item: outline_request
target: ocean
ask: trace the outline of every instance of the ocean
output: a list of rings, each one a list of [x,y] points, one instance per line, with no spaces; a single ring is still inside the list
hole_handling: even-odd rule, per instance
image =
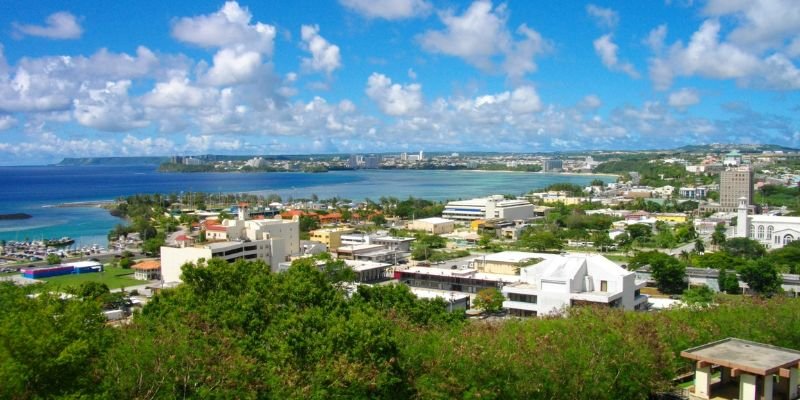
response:
[[[494,194],[520,194],[558,182],[586,185],[598,176],[512,172],[421,170],[375,170],[333,171],[325,173],[158,173],[154,165],[141,166],[42,166],[0,167],[0,214],[27,213],[34,217],[26,220],[0,221],[0,240],[37,240],[70,236],[81,245],[107,245],[107,233],[114,225],[125,222],[112,216],[104,209],[89,207],[53,207],[58,204],[87,201],[111,200],[124,196],[140,193],[162,193],[199,192],[228,193],[248,192],[266,195],[274,193],[284,198],[309,198],[314,194],[323,199],[335,196],[358,201],[369,198],[377,201],[382,196],[392,196],[403,199],[411,196],[434,200],[463,199]],[[609,181],[614,178],[599,176]]]

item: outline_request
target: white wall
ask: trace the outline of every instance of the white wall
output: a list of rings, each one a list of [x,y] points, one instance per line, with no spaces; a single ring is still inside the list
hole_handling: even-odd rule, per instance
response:
[[[180,282],[181,268],[186,262],[195,262],[201,258],[203,258],[207,260],[211,258],[211,249],[189,247],[185,248],[161,247],[161,266],[162,280],[165,282]]]

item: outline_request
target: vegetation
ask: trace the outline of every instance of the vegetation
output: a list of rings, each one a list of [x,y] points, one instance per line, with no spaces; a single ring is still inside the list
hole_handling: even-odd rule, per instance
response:
[[[754,193],[754,201],[756,204],[767,205],[771,207],[780,207],[784,206],[796,210],[800,210],[800,188],[796,187],[787,187],[779,185],[764,185],[759,190]]]
[[[502,293],[497,288],[486,288],[479,291],[476,295],[474,302],[474,307],[489,313],[495,313],[499,311],[503,308],[503,303],[505,299]]]
[[[678,356],[681,350],[730,336],[793,348],[800,347],[800,301],[779,297],[769,299],[720,296],[714,309],[690,308],[653,313],[634,313],[605,308],[581,307],[570,309],[566,318],[510,320],[500,323],[464,322],[462,315],[447,313],[443,301],[417,300],[404,285],[361,286],[350,298],[310,261],[297,262],[286,273],[270,274],[265,264],[240,262],[229,265],[213,260],[207,265],[184,267],[184,286],[157,294],[129,325],[114,328],[106,325],[102,314],[104,288],[85,288],[83,300],[61,301],[56,295],[26,296],[32,289],[0,284],[0,382],[0,398],[397,398],[647,399],[651,393],[671,388],[671,378],[693,369],[693,363]]]

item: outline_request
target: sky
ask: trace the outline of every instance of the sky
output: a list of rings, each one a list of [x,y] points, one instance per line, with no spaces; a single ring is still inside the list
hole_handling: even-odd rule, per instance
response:
[[[722,0],[552,1],[548,0],[470,1],[407,0],[183,1],[6,0],[0,3],[0,165],[53,163],[65,157],[219,154],[280,154],[469,151],[519,152],[671,148],[689,144],[726,143],[767,143],[800,148],[800,0]]]

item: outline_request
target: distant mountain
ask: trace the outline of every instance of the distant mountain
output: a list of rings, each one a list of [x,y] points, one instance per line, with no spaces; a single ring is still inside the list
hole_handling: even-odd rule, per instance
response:
[[[743,153],[749,153],[767,151],[789,151],[787,152],[799,151],[798,149],[772,144],[741,144],[719,143],[714,144],[698,145],[688,145],[673,149],[674,151],[685,152],[728,152],[733,150],[737,150]]]
[[[85,158],[65,158],[56,165],[63,166],[116,166],[139,165],[152,165],[157,166],[164,162],[168,161],[169,157],[87,157]]]

